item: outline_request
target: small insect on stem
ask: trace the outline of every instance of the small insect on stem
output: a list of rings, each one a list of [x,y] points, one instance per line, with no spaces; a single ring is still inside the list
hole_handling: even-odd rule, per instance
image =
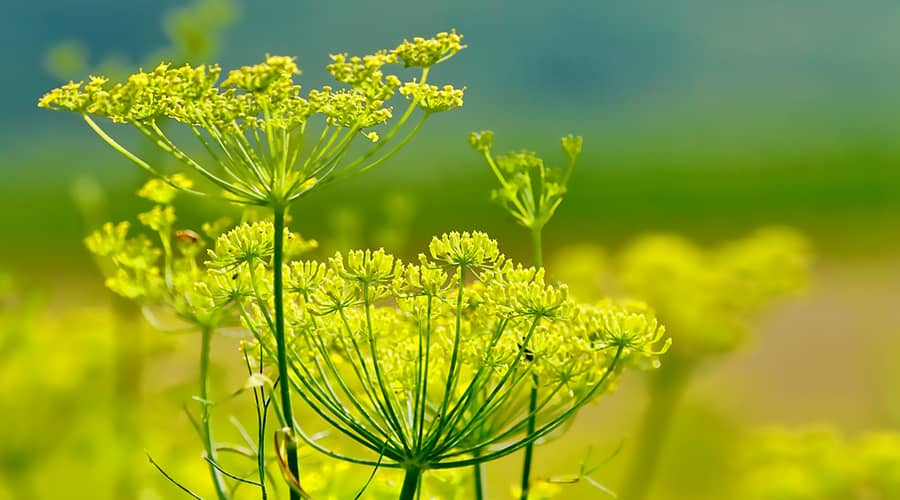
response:
[[[528,347],[524,347],[522,343],[521,342],[517,342],[517,347],[521,350],[523,351],[525,360],[531,363],[534,359],[534,355],[533,351],[529,348]]]

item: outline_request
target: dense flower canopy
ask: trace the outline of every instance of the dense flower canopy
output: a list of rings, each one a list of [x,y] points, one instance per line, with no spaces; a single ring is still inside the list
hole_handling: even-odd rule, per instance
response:
[[[219,65],[175,66],[165,62],[148,71],[140,70],[119,83],[102,76],[91,76],[87,82],[71,82],[47,93],[39,101],[40,108],[77,112],[104,141],[144,169],[178,189],[203,194],[177,182],[112,138],[93,118],[102,118],[134,127],[165,152],[187,167],[189,172],[214,184],[231,201],[256,205],[278,206],[287,204],[327,181],[370,169],[400,150],[418,131],[430,115],[454,109],[463,105],[464,89],[426,83],[431,68],[463,50],[462,37],[454,31],[429,38],[408,39],[392,50],[381,50],[366,56],[333,55],[327,69],[341,87],[326,86],[305,91],[295,79],[301,73],[293,57],[268,55],[263,62],[230,71],[224,75]],[[161,126],[163,120],[173,120],[188,128],[211,157],[211,164],[185,152]],[[393,139],[417,108],[423,116],[414,127],[379,158],[374,155]],[[419,75],[405,82],[389,70],[392,66],[419,67]],[[398,92],[410,101],[407,109],[397,118],[390,102]],[[372,143],[354,159],[351,147],[358,136]],[[309,135],[313,127],[323,127]]]
[[[371,454],[340,457],[373,464],[379,456],[400,467],[412,460],[434,469],[467,465],[475,452],[484,460],[506,455],[555,429],[581,407],[610,389],[621,369],[632,364],[652,369],[669,344],[662,341],[664,331],[646,307],[638,303],[577,304],[569,298],[565,287],[545,284],[543,271],[514,264],[500,254],[495,242],[482,233],[450,233],[434,239],[416,264],[405,264],[381,250],[339,253],[327,262],[292,261],[285,271],[289,356],[295,389],[325,420],[370,450]],[[265,333],[271,313],[268,298],[248,297],[237,301],[245,325],[255,336],[267,358],[275,354],[273,339]],[[536,380],[538,392],[537,432],[524,436],[529,394]],[[241,264],[247,272],[226,271],[243,279],[263,279],[264,267],[249,273],[255,263]],[[239,255],[242,248],[221,238],[213,254]],[[222,279],[224,290],[212,293],[225,296],[234,285]]]

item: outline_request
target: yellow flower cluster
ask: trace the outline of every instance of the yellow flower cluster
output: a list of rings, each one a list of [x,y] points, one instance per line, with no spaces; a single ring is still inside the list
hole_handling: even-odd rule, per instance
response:
[[[675,353],[694,358],[729,352],[738,347],[746,335],[752,316],[775,300],[796,292],[804,286],[808,278],[810,257],[807,241],[796,232],[783,228],[761,229],[745,238],[708,250],[703,249],[680,237],[659,235],[642,238],[625,249],[620,257],[618,273],[619,279],[626,292],[651,304],[665,323],[676,342]]]
[[[614,303],[576,304],[569,298],[565,287],[545,284],[543,272],[511,263],[499,252],[496,242],[478,232],[446,234],[431,241],[428,256],[420,255],[418,264],[405,264],[382,250],[339,253],[325,263],[298,260],[285,266],[285,300],[288,354],[294,389],[328,422],[395,466],[403,466],[413,460],[430,468],[449,468],[467,465],[476,451],[483,461],[503,456],[552,431],[573,416],[578,409],[610,389],[622,368],[632,365],[648,368],[658,366],[658,356],[668,348],[663,329],[644,305]],[[236,281],[268,279],[255,266],[261,261],[258,246],[271,238],[248,226],[219,239],[211,262]],[[267,320],[271,315],[268,299],[234,293],[235,284],[220,279],[221,289],[212,291],[213,296],[234,296],[245,326],[254,333],[265,356],[274,356],[276,351]],[[534,435],[524,436],[529,395],[536,382],[539,398],[536,413],[539,426]],[[259,283],[249,282],[242,289],[260,289]],[[364,454],[351,460],[368,460]],[[257,346],[247,352],[261,352]]]
[[[461,43],[463,37],[453,29],[450,33],[442,32],[429,39],[415,37],[412,42],[405,40],[393,51],[406,67],[414,67],[429,68],[451,57],[466,46]]]
[[[441,88],[430,84],[414,82],[408,82],[400,88],[400,93],[405,96],[410,97],[426,112],[442,112],[463,106],[463,97],[465,89],[457,89],[450,85],[446,85]]]
[[[120,83],[101,76],[91,76],[87,82],[72,82],[47,92],[39,101],[39,107],[80,113],[89,126],[114,149],[156,177],[167,178],[160,169],[139,157],[113,138],[93,118],[105,118],[134,127],[159,148],[192,171],[224,191],[223,197],[232,202],[275,207],[285,206],[338,173],[349,175],[371,169],[398,151],[415,136],[428,116],[462,106],[463,90],[447,85],[441,87],[425,84],[431,66],[450,58],[463,48],[460,34],[442,32],[433,38],[408,40],[391,50],[380,50],[367,56],[332,55],[328,70],[343,87],[326,86],[303,93],[295,78],[301,73],[293,57],[269,55],[263,62],[229,71],[220,83],[221,69],[217,66],[173,66],[165,62],[150,71],[138,71]],[[185,126],[209,154],[212,164],[207,164],[188,153],[158,124],[164,120],[173,120]],[[371,158],[398,134],[414,111],[421,108],[425,116],[381,158]],[[383,134],[373,129],[395,118],[389,102],[399,90],[412,101],[406,109]],[[421,67],[420,75],[404,83],[399,76],[385,72],[388,65]],[[374,143],[356,159],[347,155],[355,138],[363,137]],[[304,145],[304,136],[310,132],[317,138]],[[191,189],[169,181],[170,186],[187,191]],[[217,194],[199,191],[194,194]]]
[[[223,309],[236,299],[252,296],[254,291],[248,288],[249,276],[240,277],[233,273],[247,273],[250,265],[255,267],[269,265],[272,257],[273,225],[268,222],[245,224],[223,233],[231,224],[225,220],[205,225],[201,234],[187,229],[175,230],[176,214],[171,202],[174,192],[168,183],[152,179],[138,191],[142,196],[166,204],[157,204],[150,210],[138,215],[139,221],[154,233],[156,241],[144,234],[129,237],[131,227],[128,222],[108,223],[87,237],[84,243],[92,253],[113,263],[115,272],[107,278],[106,285],[119,295],[138,301],[141,305],[166,310],[192,326],[214,328],[230,321],[236,325],[235,315]],[[314,249],[317,242],[304,239],[297,234],[285,231],[285,257],[292,258]],[[175,176],[172,181],[186,184],[186,179]],[[215,241],[215,249],[206,249],[210,239]],[[209,268],[220,272],[209,273]]]

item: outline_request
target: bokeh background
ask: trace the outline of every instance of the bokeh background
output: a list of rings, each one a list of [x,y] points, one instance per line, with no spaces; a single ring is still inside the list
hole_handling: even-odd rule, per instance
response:
[[[403,256],[415,255],[434,233],[480,228],[497,237],[506,253],[529,261],[528,236],[488,198],[494,178],[465,141],[470,130],[495,129],[497,150],[534,149],[551,164],[564,163],[557,139],[570,132],[584,135],[584,152],[565,203],[545,233],[546,255],[589,243],[610,256],[642,233],[675,232],[706,246],[739,237],[762,225],[789,225],[809,236],[816,256],[812,280],[804,296],[773,308],[755,322],[755,335],[740,352],[705,366],[685,395],[662,460],[651,499],[727,498],[736,475],[731,464],[742,436],[756,427],[826,424],[851,437],[868,429],[895,429],[900,422],[900,237],[900,4],[887,0],[617,2],[455,1],[314,2],[218,0],[179,1],[37,0],[0,3],[0,56],[6,63],[0,82],[0,273],[0,498],[176,498],[176,493],[145,461],[143,449],[201,485],[204,465],[180,405],[193,395],[195,339],[155,333],[103,288],[101,275],[80,241],[98,221],[127,219],[143,208],[133,194],[144,179],[139,171],[95,138],[76,116],[38,110],[36,100],[49,88],[92,72],[123,73],[167,58],[219,63],[225,68],[255,63],[266,53],[297,55],[306,87],[324,84],[329,52],[366,53],[410,37],[456,28],[470,47],[437,71],[436,79],[467,86],[465,107],[434,119],[407,149],[371,174],[315,194],[295,214],[295,229],[319,241],[323,250],[380,244]],[[616,490],[645,400],[640,378],[625,379],[616,394],[582,413],[570,433],[538,457],[537,474],[545,477],[576,472],[589,444],[599,456],[623,449],[592,477]],[[217,380],[222,390],[241,385],[241,374],[230,371],[234,346],[227,339],[218,346]],[[493,495],[504,499],[519,459],[491,464]],[[565,498],[600,498],[599,491],[583,483],[565,487]],[[197,204],[189,218],[201,221],[211,209]],[[135,496],[121,496],[124,476]]]

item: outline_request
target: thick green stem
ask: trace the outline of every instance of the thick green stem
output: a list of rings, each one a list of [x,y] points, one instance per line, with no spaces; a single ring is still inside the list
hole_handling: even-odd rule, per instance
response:
[[[484,462],[473,464],[474,482],[474,488],[475,492],[474,497],[477,500],[482,500],[485,498],[486,480],[486,468]],[[479,458],[481,452],[475,452],[474,458]]]
[[[637,434],[637,446],[623,486],[621,498],[625,500],[643,500],[648,497],[657,471],[661,452],[669,433],[674,415],[690,377],[690,370],[686,367],[673,363],[653,374],[650,383],[650,399]]]
[[[524,456],[521,482],[521,500],[527,500],[529,494],[531,481],[530,476],[533,459],[534,447],[534,440],[526,445],[524,452]],[[537,393],[538,375],[532,375],[534,386],[530,392],[529,407],[529,415],[527,425],[526,435],[530,435],[534,434],[536,426]]]
[[[524,452],[524,456],[521,480],[521,500],[527,500],[529,495],[531,470],[533,460],[534,448],[534,441],[527,443]],[[536,414],[538,394],[537,388],[539,381],[537,375],[533,375],[533,386],[530,393],[529,404],[529,414],[527,424],[526,435],[530,435],[535,432],[536,424]],[[534,264],[536,269],[542,269],[542,227],[536,227],[532,229],[532,238],[534,257]]]
[[[212,330],[208,328],[202,329],[200,360],[200,387],[202,436],[206,454],[211,461],[216,462],[217,458],[213,444],[209,412],[210,402],[208,395],[210,346],[212,334]],[[209,469],[218,500],[225,500],[229,498],[222,474],[213,464],[209,462]]]
[[[293,427],[294,421],[290,393],[290,385],[288,377],[287,353],[285,337],[285,327],[283,293],[283,260],[285,221],[285,207],[275,207],[274,212],[274,245],[273,264],[273,283],[275,318],[275,335],[277,350],[277,358],[282,415],[285,423],[292,431],[287,442],[286,452],[289,472],[298,482],[300,481],[296,443],[293,438]],[[292,489],[290,493],[290,500],[300,500],[300,494]]]
[[[415,467],[406,469],[404,480],[399,498],[399,500],[411,500],[415,498],[421,477],[421,469]]]

